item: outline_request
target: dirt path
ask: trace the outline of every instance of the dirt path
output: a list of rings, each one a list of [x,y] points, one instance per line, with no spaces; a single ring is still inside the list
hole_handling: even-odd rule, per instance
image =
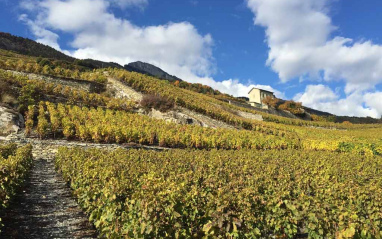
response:
[[[51,238],[97,238],[96,232],[93,226],[89,222],[87,217],[81,210],[75,200],[72,196],[69,188],[54,168],[54,163],[52,159],[48,159],[36,158],[31,174],[25,185],[24,190],[19,193],[2,216],[4,226],[0,238],[34,238],[38,239]]]

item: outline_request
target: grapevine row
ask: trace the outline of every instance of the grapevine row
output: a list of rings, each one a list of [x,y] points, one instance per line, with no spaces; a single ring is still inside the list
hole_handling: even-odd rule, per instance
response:
[[[33,159],[32,154],[32,146],[30,145],[24,146],[19,148],[14,144],[9,144],[11,145],[0,146],[0,207],[0,211],[7,207],[10,199],[16,194],[16,190],[19,189],[31,167]]]
[[[158,94],[174,101],[178,105],[200,113],[209,116],[214,119],[223,121],[229,124],[249,130],[259,131],[263,133],[277,135],[282,135],[288,133],[292,133],[279,125],[272,123],[266,123],[259,121],[247,119],[239,116],[223,107],[225,103],[212,97],[177,87],[166,81],[162,81],[152,77],[137,73],[114,69],[113,71],[110,71],[111,75],[119,79],[137,91],[149,94]]]
[[[310,126],[330,128],[357,128],[361,126],[357,125],[351,125],[337,124],[326,122],[315,122],[296,119],[291,119],[270,114],[261,111],[257,111],[253,109],[249,109],[226,103],[213,97],[177,87],[166,81],[161,81],[156,78],[133,72],[128,72],[124,70],[117,69],[109,70],[111,75],[119,79],[138,91],[151,94],[159,94],[175,100],[178,104],[187,108],[210,116],[215,119],[224,121],[229,124],[240,126],[246,129],[250,129],[259,128],[271,131],[283,130],[280,124],[294,125],[299,126]],[[262,115],[266,123],[245,119],[236,115],[234,111],[244,111],[250,113]],[[367,127],[375,127],[375,125],[367,125]]]
[[[381,175],[382,161],[377,157],[365,157],[349,154],[288,150],[282,151],[274,150],[255,153],[249,150],[234,151],[216,150],[209,151],[197,150],[174,150],[159,152],[143,150],[125,150],[109,151],[72,149],[62,148],[58,152],[56,164],[70,184],[82,207],[91,215],[90,219],[107,238],[278,238],[293,238],[304,235],[310,238],[382,238],[382,180]]]
[[[57,106],[48,102],[45,103],[41,102],[38,109],[39,113],[37,127],[37,132],[42,139],[53,134],[57,135],[61,134],[67,139],[76,139],[84,141],[102,142],[109,143],[127,143],[131,142],[148,145],[157,145],[167,147],[191,148],[208,149],[212,148],[231,149],[276,149],[299,148],[299,142],[296,138],[280,137],[245,130],[225,129],[215,129],[192,125],[180,125],[151,118],[147,116],[120,111],[108,110],[74,106],[59,104]]]
[[[0,69],[14,70],[29,73],[39,74],[52,76],[56,77],[60,77],[76,79],[84,79],[82,80],[92,81],[100,83],[106,83],[107,79],[104,74],[100,71],[92,70],[94,71],[84,71],[82,72],[77,69],[76,70],[72,70],[68,68],[57,66],[52,68],[50,65],[45,65],[43,66],[36,62],[28,62],[21,59],[17,61],[8,60],[4,62],[0,59]]]
[[[10,83],[11,84],[15,84],[20,87],[32,87],[38,90],[40,94],[45,95],[53,95],[56,97],[61,97],[66,98],[69,103],[90,106],[102,106],[111,109],[130,111],[134,109],[137,103],[131,100],[111,98],[100,94],[92,93],[88,93],[87,91],[74,89],[68,86],[64,86],[60,84],[48,83],[43,81],[35,80],[31,80],[27,77],[14,75],[10,72],[0,70],[0,79]]]
[[[174,98],[179,100],[179,103],[183,104],[185,107],[189,107],[202,113],[207,113],[212,117],[222,120],[234,125],[239,125],[247,129],[254,128],[249,121],[231,114],[225,110],[222,110],[223,112],[213,108],[214,104],[225,108],[229,108],[233,110],[239,110],[251,113],[262,115],[265,121],[279,124],[283,124],[299,126],[307,126],[344,129],[348,128],[371,127],[375,127],[375,125],[349,125],[327,122],[315,122],[303,120],[286,118],[274,115],[260,111],[237,106],[226,103],[221,100],[215,99],[216,97],[204,95],[199,93],[177,87],[166,81],[160,81],[159,79],[140,74],[118,69],[107,69],[109,73],[128,81],[124,81],[139,90],[144,90],[151,94],[166,93],[160,90],[161,86],[160,85],[164,83],[166,88],[175,88],[169,91],[175,94]],[[35,62],[29,62],[19,59],[18,62],[9,60],[5,62],[0,60],[0,68],[39,74],[50,75],[57,77],[64,77],[76,79],[80,79],[105,83],[107,80],[104,73],[105,69],[81,72],[78,69],[74,70],[67,68],[62,68],[58,66],[53,69],[48,66],[42,66]],[[183,96],[190,95],[198,101],[196,104]],[[209,102],[210,103],[200,107],[202,102]]]

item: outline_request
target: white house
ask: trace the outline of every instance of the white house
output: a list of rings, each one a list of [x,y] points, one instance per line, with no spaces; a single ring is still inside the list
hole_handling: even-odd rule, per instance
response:
[[[262,103],[263,99],[267,97],[268,96],[274,98],[275,98],[275,96],[273,92],[257,88],[252,88],[248,94],[249,96],[249,104],[255,107],[268,109],[268,106]]]

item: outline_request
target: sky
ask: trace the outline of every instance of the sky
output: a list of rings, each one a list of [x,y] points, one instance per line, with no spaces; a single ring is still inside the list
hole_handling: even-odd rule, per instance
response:
[[[79,58],[91,58],[106,61],[114,61],[123,65],[136,61],[143,61],[156,65],[169,73],[189,82],[209,85],[223,92],[238,96],[246,96],[252,86],[274,91],[277,97],[301,102],[307,106],[339,115],[381,117],[382,113],[382,32],[380,28],[382,17],[379,12],[382,7],[382,1],[376,0],[178,0],[0,0],[0,31],[32,39],[55,48],[69,55]]]

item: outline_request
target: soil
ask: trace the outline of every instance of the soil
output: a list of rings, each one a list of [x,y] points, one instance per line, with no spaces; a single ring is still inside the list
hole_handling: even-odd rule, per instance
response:
[[[52,157],[40,157],[39,153],[34,150],[35,158],[34,164],[30,174],[22,189],[15,197],[9,206],[1,215],[3,226],[0,238],[34,238],[38,239],[49,238],[97,238],[97,233],[93,225],[88,221],[88,217],[84,214],[72,195],[69,187],[60,174],[55,171],[54,162]]]

